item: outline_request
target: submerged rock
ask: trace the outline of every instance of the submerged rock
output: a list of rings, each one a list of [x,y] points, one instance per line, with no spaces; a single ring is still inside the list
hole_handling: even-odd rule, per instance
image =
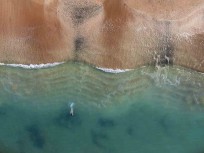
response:
[[[106,147],[104,144],[105,141],[107,144],[107,140],[109,140],[109,139],[108,135],[102,132],[98,132],[94,130],[91,130],[91,137],[93,144],[97,147],[102,148],[100,149],[105,149]]]
[[[129,136],[133,136],[134,132],[134,129],[132,127],[128,127],[126,131]]]
[[[31,140],[34,146],[40,149],[43,149],[45,144],[45,138],[43,136],[42,132],[38,126],[36,125],[31,125],[27,127],[26,130],[28,132],[30,140]]]
[[[114,127],[116,124],[114,120],[106,118],[99,118],[98,121],[98,125],[99,123],[100,127],[109,128]]]

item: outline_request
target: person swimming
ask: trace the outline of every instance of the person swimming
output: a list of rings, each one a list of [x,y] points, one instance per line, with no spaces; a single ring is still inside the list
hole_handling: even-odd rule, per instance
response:
[[[70,109],[70,115],[73,116],[74,116],[74,107],[75,103],[73,102],[69,105]]]

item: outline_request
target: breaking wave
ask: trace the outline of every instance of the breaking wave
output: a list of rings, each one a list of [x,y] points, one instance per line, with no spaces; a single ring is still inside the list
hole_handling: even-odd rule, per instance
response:
[[[0,66],[5,66],[16,67],[20,67],[26,69],[36,69],[47,68],[52,67],[63,64],[65,62],[56,62],[54,63],[39,64],[28,64],[30,65],[22,64],[10,64],[0,63]]]
[[[98,69],[105,72],[110,73],[121,73],[131,71],[134,69],[113,69],[107,68],[95,67]]]

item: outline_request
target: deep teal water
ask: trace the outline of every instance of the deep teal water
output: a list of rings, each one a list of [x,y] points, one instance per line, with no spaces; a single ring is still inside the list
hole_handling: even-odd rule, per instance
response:
[[[204,153],[204,147],[204,78],[203,74],[179,67],[166,67],[160,70],[156,70],[152,67],[144,67],[128,72],[117,74],[106,73],[87,65],[76,63],[68,63],[55,67],[46,69],[30,70],[8,67],[4,66],[0,67],[0,153],[107,153]],[[75,114],[73,117],[69,116],[69,109],[68,105],[72,102],[75,102]]]

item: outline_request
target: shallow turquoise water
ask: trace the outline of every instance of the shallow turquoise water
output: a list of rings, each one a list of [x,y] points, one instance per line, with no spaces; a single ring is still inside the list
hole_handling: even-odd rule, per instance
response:
[[[4,66],[0,67],[0,153],[103,153],[200,153],[204,152],[204,81],[204,75],[200,73],[178,67],[166,67],[156,71],[154,67],[144,67],[128,72],[117,74],[106,73],[87,65],[76,63],[68,63],[53,68],[34,70],[28,70],[20,68],[13,68]],[[70,117],[68,104],[75,101],[75,116]]]

